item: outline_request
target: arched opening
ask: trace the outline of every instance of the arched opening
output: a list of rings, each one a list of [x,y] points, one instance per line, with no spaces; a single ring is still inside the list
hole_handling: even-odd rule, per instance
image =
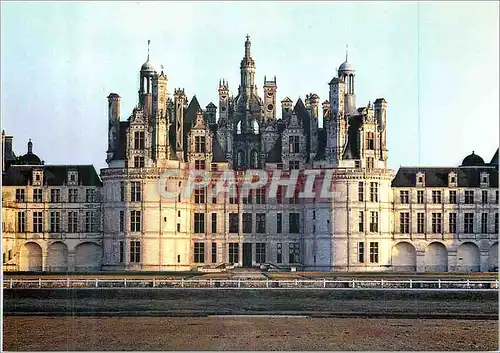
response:
[[[448,252],[445,246],[442,243],[434,242],[427,246],[424,257],[425,269],[423,269],[427,272],[448,272]]]
[[[259,168],[259,163],[258,152],[256,150],[252,150],[251,153],[251,167],[254,168]]]
[[[20,271],[42,271],[42,248],[36,243],[32,242],[28,242],[23,245],[21,249],[20,256]]]
[[[238,168],[242,168],[245,167],[245,155],[243,151],[241,150],[240,149],[237,153],[237,166]]]
[[[253,130],[253,134],[259,134],[259,122],[258,124],[257,120],[253,120],[252,125]]]
[[[460,272],[480,272],[480,254],[479,249],[476,244],[468,242],[459,246],[457,250],[457,265],[456,270]]]
[[[90,242],[86,242],[78,245],[75,249],[75,270],[84,272],[87,271],[96,271],[100,270],[101,261],[102,255],[101,247],[94,243]]]
[[[240,134],[242,133],[241,128],[241,122],[240,120],[237,124],[236,129],[236,134]]]
[[[416,251],[413,245],[407,242],[401,242],[392,247],[392,265],[393,271],[400,272],[416,272]]]
[[[494,243],[490,248],[489,253],[489,271],[493,272],[497,272],[498,270],[498,243]]]
[[[55,242],[49,246],[47,255],[47,259],[46,270],[54,272],[64,272],[68,270],[68,251],[67,247],[64,243],[60,242]]]

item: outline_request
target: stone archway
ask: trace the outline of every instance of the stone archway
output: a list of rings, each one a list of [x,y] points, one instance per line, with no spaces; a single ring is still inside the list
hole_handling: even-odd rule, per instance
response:
[[[91,242],[87,242],[79,244],[75,248],[75,271],[80,272],[99,271],[101,267],[102,253],[101,247],[95,243]]]
[[[42,248],[37,243],[31,242],[27,242],[22,246],[20,254],[20,271],[43,271],[42,252]]]
[[[493,272],[497,272],[498,270],[498,243],[494,243],[490,248],[489,253],[489,271]]]
[[[413,245],[407,242],[401,242],[392,247],[392,267],[393,271],[398,272],[416,272],[416,251]]]
[[[54,272],[66,272],[68,269],[68,249],[65,243],[59,242],[55,242],[49,246],[47,255],[47,259],[46,270]]]
[[[448,272],[448,252],[446,248],[442,243],[436,242],[432,242],[427,246],[425,250],[424,261],[424,267],[426,272]]]
[[[480,252],[478,247],[475,243],[467,242],[460,245],[457,250],[457,255],[456,270],[460,272],[480,272]]]

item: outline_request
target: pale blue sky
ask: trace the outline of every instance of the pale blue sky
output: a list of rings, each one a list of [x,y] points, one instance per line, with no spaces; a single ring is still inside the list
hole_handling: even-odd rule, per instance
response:
[[[418,116],[421,124],[421,165],[456,165],[473,150],[488,162],[499,144],[499,67],[498,2],[420,2],[381,3],[373,2],[309,2],[263,2],[67,3],[2,3],[1,52],[1,90],[2,126],[9,135],[13,135],[16,154],[24,154],[29,137],[34,141],[34,152],[48,163],[94,164],[98,168],[105,167],[107,140],[107,94],[116,91],[122,98],[122,120],[127,119],[137,102],[138,72],[147,55],[147,39],[151,40],[151,60],[158,70],[164,65],[170,92],[179,87],[184,87],[189,98],[196,94],[203,108],[211,101],[218,105],[218,81],[223,77],[229,80],[231,91],[236,94],[239,81],[239,65],[244,52],[245,34],[251,35],[252,52],[257,68],[256,80],[261,94],[264,75],[277,77],[279,102],[285,95],[295,100],[311,92],[317,93],[322,101],[327,100],[329,82],[345,57],[345,45],[349,44],[349,61],[355,66],[357,105],[363,106],[381,96],[388,101],[388,143],[390,168],[418,164]]]

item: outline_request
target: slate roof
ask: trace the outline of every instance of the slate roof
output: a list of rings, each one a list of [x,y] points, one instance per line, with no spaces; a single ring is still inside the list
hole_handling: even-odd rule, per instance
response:
[[[497,147],[497,149],[489,164],[492,165],[497,166],[498,168],[499,162],[499,150]]]
[[[212,157],[212,161],[215,162],[227,162],[225,154],[219,142],[215,137],[213,140]]]
[[[118,145],[115,153],[113,157],[113,160],[124,160],[125,158],[126,140],[126,136],[129,125],[129,121],[120,121],[119,126],[119,136]]]
[[[275,163],[281,163],[282,161],[282,141],[281,136],[278,136],[278,137],[273,147],[269,152],[266,159],[266,162]]]
[[[358,132],[363,123],[363,118],[360,114],[349,118],[348,134],[347,145],[342,157],[345,159],[360,159],[359,142],[358,140],[359,138]]]
[[[398,171],[391,184],[392,187],[414,187],[416,184],[416,174],[420,172],[425,173],[425,187],[448,187],[448,174],[453,171],[457,176],[457,183],[458,187],[480,187],[480,175],[483,171],[489,173],[490,187],[498,188],[498,170],[491,167],[481,167],[473,168],[469,167],[465,168],[457,167],[401,167]]]
[[[32,173],[33,169],[43,169],[44,179],[42,184],[52,186],[61,186],[67,182],[68,171],[77,170],[79,185],[88,186],[102,186],[102,183],[93,165],[44,165],[36,166],[14,165],[7,170],[2,179],[2,186],[24,186],[32,182]]]
[[[302,100],[299,98],[293,110],[297,115],[302,124],[303,129],[306,137],[306,162],[310,161],[309,160],[311,145],[311,131],[310,116]]]
[[[316,161],[324,160],[326,155],[325,151],[326,147],[326,130],[323,128],[319,128],[318,131],[318,142],[317,153],[314,159]]]

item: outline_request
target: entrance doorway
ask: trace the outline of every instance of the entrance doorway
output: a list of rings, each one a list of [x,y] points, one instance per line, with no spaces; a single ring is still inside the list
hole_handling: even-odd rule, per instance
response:
[[[243,267],[252,267],[252,243],[243,243]]]

